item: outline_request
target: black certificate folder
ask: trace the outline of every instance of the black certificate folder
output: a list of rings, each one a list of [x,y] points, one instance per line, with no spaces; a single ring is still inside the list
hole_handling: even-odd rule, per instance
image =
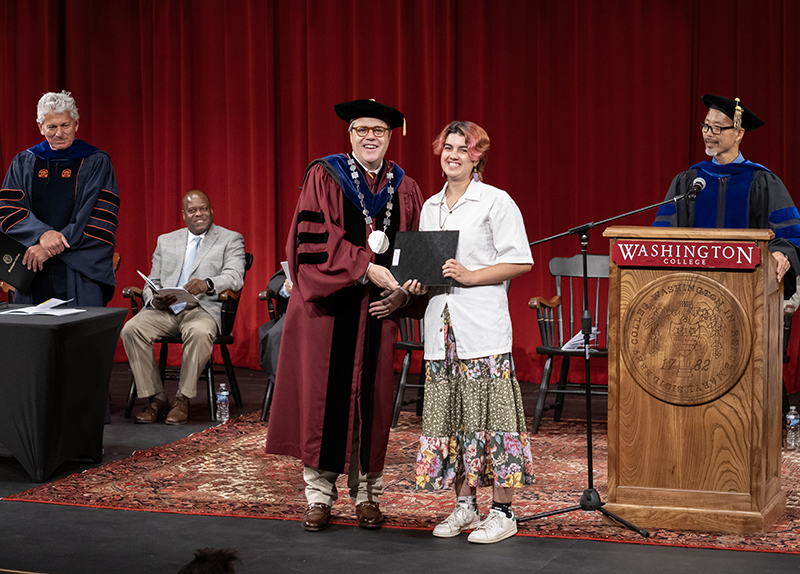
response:
[[[454,281],[450,278],[444,278],[442,274],[442,267],[447,260],[455,257],[458,244],[458,231],[419,231],[415,232],[397,232],[395,239],[395,248],[393,254],[391,271],[401,285],[410,279],[416,279],[424,286],[451,286]]]
[[[32,281],[35,276],[35,272],[29,270],[22,263],[27,247],[17,241],[4,233],[0,233],[0,280],[4,281],[16,289],[24,292],[28,290]]]

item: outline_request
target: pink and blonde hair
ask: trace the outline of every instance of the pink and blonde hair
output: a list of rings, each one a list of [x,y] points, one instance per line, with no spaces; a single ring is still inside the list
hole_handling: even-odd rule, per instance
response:
[[[490,139],[485,130],[475,123],[466,121],[453,121],[440,132],[433,144],[433,150],[436,155],[441,155],[447,136],[451,134],[457,134],[464,137],[467,145],[468,158],[472,161],[478,160],[474,170],[478,175],[481,180],[487,157],[487,154],[490,148]]]

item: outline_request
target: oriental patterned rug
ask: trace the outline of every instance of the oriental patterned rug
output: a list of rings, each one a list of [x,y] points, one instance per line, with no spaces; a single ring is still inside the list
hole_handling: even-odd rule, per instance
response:
[[[102,508],[239,517],[299,520],[305,507],[301,463],[291,458],[264,454],[267,423],[260,423],[257,413],[252,413],[164,446],[156,448],[5,498],[9,500]],[[520,535],[711,548],[800,553],[800,453],[784,454],[783,482],[787,497],[787,513],[765,534],[751,536],[685,531],[652,530],[649,540],[623,528],[603,524],[599,512],[576,511],[520,523]],[[585,429],[583,421],[543,421],[539,434],[532,439],[537,485],[518,490],[513,508],[520,517],[576,505],[587,483]],[[403,412],[399,425],[391,434],[385,472],[387,487],[380,506],[387,516],[387,527],[431,529],[450,512],[453,502],[452,492],[426,493],[414,490],[414,469],[416,442],[421,427],[418,417]],[[606,500],[606,424],[594,424],[594,484],[602,499]],[[333,510],[333,524],[355,524],[354,510],[343,481],[339,483],[340,498]],[[490,503],[490,489],[479,489],[479,502],[484,513]]]

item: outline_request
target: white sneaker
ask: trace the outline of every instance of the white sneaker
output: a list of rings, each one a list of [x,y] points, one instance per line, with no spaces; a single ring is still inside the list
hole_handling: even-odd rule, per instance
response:
[[[480,522],[472,533],[468,537],[468,542],[486,544],[498,542],[517,534],[517,526],[516,517],[508,518],[502,511],[491,509],[487,518]]]
[[[464,530],[474,529],[480,522],[480,517],[476,510],[471,510],[460,504],[456,504],[456,506],[452,513],[441,523],[434,528],[433,532],[433,536],[446,538],[458,536]]]

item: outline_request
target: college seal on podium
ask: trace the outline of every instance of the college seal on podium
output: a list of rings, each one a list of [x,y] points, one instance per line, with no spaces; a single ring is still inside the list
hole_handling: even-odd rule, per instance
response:
[[[657,279],[646,285],[635,295],[626,309],[622,325],[621,351],[625,365],[637,383],[652,396],[668,403],[680,405],[696,405],[709,402],[725,394],[738,382],[748,364],[751,344],[750,326],[741,304],[725,286],[707,277],[690,273],[674,273]]]

